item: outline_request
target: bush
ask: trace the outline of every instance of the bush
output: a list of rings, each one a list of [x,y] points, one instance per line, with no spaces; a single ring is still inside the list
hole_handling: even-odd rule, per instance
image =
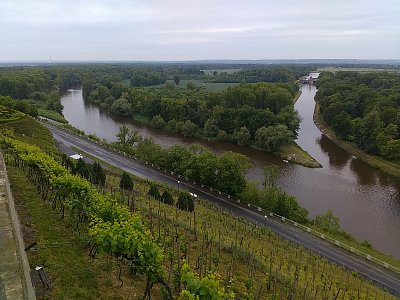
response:
[[[173,197],[171,193],[167,190],[165,190],[162,195],[161,197],[161,201],[164,203],[169,205],[173,205],[174,203]]]
[[[180,210],[184,210],[186,211],[193,212],[194,210],[194,201],[191,195],[187,192],[180,192],[178,199],[177,205]]]
[[[133,182],[132,178],[127,172],[123,172],[120,183],[120,188],[124,190],[132,190],[133,188]]]
[[[148,195],[156,199],[157,200],[161,200],[161,196],[157,185],[153,182],[150,184],[150,188],[148,192]]]

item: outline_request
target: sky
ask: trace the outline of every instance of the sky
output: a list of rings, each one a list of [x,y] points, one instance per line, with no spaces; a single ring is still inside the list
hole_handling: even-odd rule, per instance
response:
[[[0,61],[49,61],[51,56],[53,61],[96,61],[100,60],[125,61],[151,61],[219,59],[347,59],[400,59],[400,0],[258,0],[237,1],[233,0],[100,0],[0,0]]]

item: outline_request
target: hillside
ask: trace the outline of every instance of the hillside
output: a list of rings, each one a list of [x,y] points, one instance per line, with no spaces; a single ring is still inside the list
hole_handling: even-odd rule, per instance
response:
[[[212,271],[217,277],[209,277],[199,285],[211,291],[219,284],[236,295],[236,299],[336,299],[382,299],[391,297],[356,274],[335,265],[322,258],[275,235],[268,229],[251,224],[201,200],[197,200],[193,212],[184,211],[163,203],[148,194],[151,183],[134,177],[133,191],[119,191],[120,175],[108,170],[106,185],[91,192],[99,200],[104,193],[119,208],[123,216],[129,218],[123,210],[127,209],[142,221],[151,239],[162,252],[162,271],[165,280],[176,296],[183,288],[191,289],[190,284],[177,274],[183,274],[195,281],[185,269],[185,259],[193,271],[202,279]],[[28,252],[31,266],[43,264],[52,284],[52,290],[48,291],[38,288],[39,298],[94,299],[140,299],[146,289],[146,276],[132,267],[130,260],[103,251],[97,246],[98,252],[90,260],[88,254],[93,252],[93,237],[89,238],[88,231],[93,225],[89,223],[91,212],[82,210],[88,216],[77,222],[73,208],[66,203],[55,201],[43,201],[34,182],[27,179],[36,178],[35,182],[39,182],[39,174],[28,168],[24,171],[18,167],[18,161],[26,159],[20,149],[30,149],[28,145],[10,146],[14,140],[1,136],[0,143],[7,154],[13,152],[18,156],[6,154],[13,188],[28,245],[33,240],[39,243]],[[2,133],[6,127],[8,134],[14,131],[14,138],[38,146],[55,157],[59,157],[52,138],[46,128],[28,117],[21,120],[1,125]],[[43,159],[28,158],[36,165],[53,159],[35,147],[34,151]],[[176,203],[180,191],[156,184],[161,195],[168,190]],[[161,300],[161,288],[155,287],[152,293],[153,298]],[[70,178],[66,169],[51,163],[66,178]],[[78,185],[86,186],[85,179],[72,176]],[[65,218],[61,220],[60,208],[65,208]]]

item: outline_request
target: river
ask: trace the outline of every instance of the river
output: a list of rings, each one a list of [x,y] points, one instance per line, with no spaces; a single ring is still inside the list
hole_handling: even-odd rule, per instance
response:
[[[252,166],[247,175],[247,179],[260,182],[262,178],[261,170],[264,165],[273,163],[281,167],[277,182],[280,187],[289,193],[295,195],[302,206],[309,210],[311,217],[330,210],[339,217],[342,228],[360,240],[368,240],[376,249],[400,259],[400,180],[381,171],[375,169],[341,149],[322,134],[313,122],[314,98],[317,89],[311,85],[304,85],[300,88],[302,93],[295,106],[302,118],[297,143],[317,160],[324,167],[312,169],[297,165],[284,163],[280,158],[261,151],[245,147],[240,147],[230,143],[210,142],[187,138],[158,130],[154,130],[133,122],[126,118],[115,117],[99,110],[99,108],[84,101],[81,90],[72,90],[60,99],[64,107],[63,113],[66,119],[74,126],[90,134],[95,134],[101,138],[113,141],[121,125],[126,125],[139,131],[142,136],[150,136],[158,143],[164,146],[170,146],[174,144],[181,144],[188,145],[194,143],[200,144],[217,153],[228,151],[234,151],[248,156],[252,162]]]

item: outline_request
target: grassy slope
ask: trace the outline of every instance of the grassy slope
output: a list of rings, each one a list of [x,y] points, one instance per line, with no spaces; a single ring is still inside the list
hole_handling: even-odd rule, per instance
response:
[[[62,115],[57,112],[51,110],[39,109],[38,111],[39,115],[48,119],[49,119],[62,123],[68,123],[68,122]]]
[[[337,137],[334,132],[324,121],[320,113],[319,103],[316,103],[314,114],[314,121],[320,130],[330,139],[339,146],[348,152],[362,160],[372,166],[372,167],[380,169],[390,174],[395,176],[400,177],[400,164],[390,161],[384,159],[380,157],[367,154],[356,146],[357,145],[342,140]]]
[[[58,153],[58,149],[52,136],[46,128],[32,118],[27,116],[26,118],[21,119],[17,121],[4,124],[0,124],[0,131],[13,131],[15,138],[28,143],[33,144],[38,146],[48,153]]]

